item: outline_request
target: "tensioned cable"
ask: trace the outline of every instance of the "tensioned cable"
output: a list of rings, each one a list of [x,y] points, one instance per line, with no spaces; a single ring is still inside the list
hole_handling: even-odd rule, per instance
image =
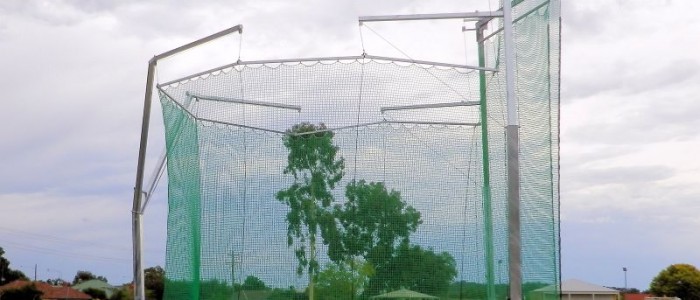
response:
[[[247,180],[248,171],[247,156],[247,136],[246,129],[243,129],[243,157],[244,161],[243,165],[244,169],[243,184],[243,213],[242,236],[242,240],[241,245],[242,249],[240,267],[241,273],[243,270],[243,265],[246,260],[245,258],[246,250],[246,222],[248,218],[247,209],[247,189],[248,185]],[[239,72],[239,82],[240,90],[242,98],[245,98],[245,91],[242,78],[243,76],[243,68],[237,72]],[[246,125],[246,107],[244,106],[242,111],[243,115],[243,124]],[[241,288],[240,290],[239,288],[238,297],[240,299]],[[241,276],[237,276],[240,281],[242,274],[238,274]],[[235,269],[232,268],[232,272],[235,273]],[[232,257],[232,261],[236,258]]]
[[[359,26],[359,31],[361,43],[362,50],[363,56],[366,52],[364,42],[363,35],[362,26],[363,28],[363,23],[360,23]]]
[[[387,151],[386,142],[388,134],[387,134],[389,126],[388,124],[383,131],[384,134],[383,141],[383,181],[386,187],[386,169],[387,155]],[[382,117],[385,122],[386,120],[384,116],[384,113],[382,113]]]
[[[460,93],[459,91],[455,90],[452,86],[448,84],[436,75],[429,69],[425,68],[423,68],[425,71],[436,79],[441,83],[460,97],[465,100],[468,100],[468,98]],[[407,58],[413,61],[415,60],[412,57],[392,43],[387,39],[367,25],[365,25],[368,29],[387,43],[402,54]],[[472,70],[467,72],[467,73],[471,73],[475,71],[476,70]]]
[[[405,52],[391,42],[383,36],[377,32],[368,25],[365,26],[376,35],[383,40],[393,48],[409,59],[413,60],[413,58]]]
[[[471,181],[471,168],[473,151],[476,147],[477,139],[475,138],[476,134],[476,127],[474,127],[472,131],[472,147],[469,148],[467,158],[468,156],[467,177],[467,185],[464,205],[463,216],[463,220],[467,220],[468,205],[469,199],[469,184]],[[467,224],[464,224],[462,239],[462,247],[463,251],[466,248]],[[463,257],[462,260],[460,274],[464,275],[464,270],[465,260]],[[460,300],[463,296],[463,285],[464,284],[460,283]]]
[[[357,162],[359,145],[359,135],[361,108],[362,100],[363,96],[364,78],[365,65],[364,58],[362,64],[361,62],[360,83],[357,110],[357,114],[355,131],[356,131],[355,141],[354,166],[353,177],[353,181],[356,181],[357,171]]]
[[[63,250],[59,250],[52,248],[47,248],[43,247],[24,244],[12,241],[5,240],[1,242],[3,243],[18,248],[28,251],[58,256],[65,257],[80,259],[85,259],[97,261],[114,262],[128,264],[132,263],[130,258],[124,258],[101,256],[94,255],[90,254],[71,252]]]
[[[463,172],[464,171],[453,164],[446,158],[448,156],[443,155],[433,148],[434,145],[431,145],[427,143],[413,133],[412,130],[407,130],[410,136],[417,140],[419,144],[420,144],[431,153],[435,154],[435,157],[446,162],[451,167],[456,170],[463,175],[467,175]],[[384,115],[384,118],[386,118],[386,115]],[[406,128],[408,127],[403,127]]]
[[[466,32],[463,32],[462,36],[463,38],[463,46],[464,52],[465,64],[468,64],[468,49],[467,45]]]
[[[43,242],[43,243],[60,244],[60,248],[65,248],[66,246],[70,246],[74,248],[78,245],[83,245],[92,248],[100,248],[103,250],[109,250],[132,251],[131,247],[110,244],[102,243],[96,243],[93,241],[81,241],[69,238],[50,235],[46,234],[14,229],[0,226],[0,232],[3,232],[3,235],[16,236],[26,240],[27,239],[37,240]]]

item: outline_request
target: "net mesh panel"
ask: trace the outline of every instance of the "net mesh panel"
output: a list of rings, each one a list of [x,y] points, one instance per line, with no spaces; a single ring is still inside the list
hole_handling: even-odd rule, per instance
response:
[[[315,299],[363,299],[403,288],[447,299],[506,299],[508,287],[506,150],[504,137],[505,115],[505,77],[501,34],[496,34],[485,42],[485,65],[502,71],[488,72],[364,59],[330,62],[240,65],[159,88],[167,141],[169,203],[165,299],[309,299],[311,281]],[[558,124],[559,114],[559,6],[558,2],[523,1],[514,7],[517,62],[517,93],[519,101],[522,216],[523,295],[529,299],[558,298],[559,268]],[[300,238],[289,236],[291,212],[305,210],[284,201],[279,192],[305,183],[303,175],[296,178],[286,170],[290,164],[289,140],[296,140],[309,150],[330,140],[341,175],[329,186],[328,171],[313,175],[312,195],[313,215],[301,221]],[[485,80],[486,120],[480,120],[481,106],[463,106],[410,110],[381,110],[390,107],[481,100],[480,80]],[[303,135],[288,130],[305,122],[322,131]],[[308,265],[300,264],[299,258],[319,261],[310,281]],[[328,191],[327,204],[320,200],[323,187]],[[329,161],[316,161],[313,166],[328,166]],[[310,169],[295,165],[302,175]],[[490,202],[491,220],[484,211]],[[349,250],[360,243],[364,250]],[[490,185],[490,200],[484,189]],[[310,246],[311,235],[317,242]]]

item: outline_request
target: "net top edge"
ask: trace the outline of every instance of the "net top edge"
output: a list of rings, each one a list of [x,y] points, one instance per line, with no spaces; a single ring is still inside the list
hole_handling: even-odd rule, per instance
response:
[[[302,65],[306,66],[344,64],[353,64],[357,63],[364,64],[372,63],[387,64],[392,64],[403,67],[419,67],[425,69],[440,68],[438,69],[452,70],[462,73],[468,73],[480,70],[494,72],[498,69],[440,62],[389,57],[369,55],[363,55],[359,56],[347,56],[325,57],[262,60],[244,61],[241,60],[203,71],[165,82],[157,84],[157,87],[164,89],[198,79],[205,79],[212,75],[217,75],[221,73],[227,73],[236,68],[258,68],[265,67],[273,69],[283,66],[295,66]]]

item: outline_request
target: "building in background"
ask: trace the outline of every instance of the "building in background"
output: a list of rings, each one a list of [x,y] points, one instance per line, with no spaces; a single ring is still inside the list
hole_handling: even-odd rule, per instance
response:
[[[99,290],[104,292],[107,298],[111,298],[114,293],[119,289],[101,280],[96,279],[92,279],[75,284],[72,288],[80,291],[84,291],[91,288],[94,289]]]
[[[10,290],[22,288],[29,285],[34,284],[37,290],[41,291],[42,293],[40,300],[90,300],[92,297],[80,291],[67,286],[55,286],[39,281],[32,281],[16,280],[0,287],[0,292],[4,293]]]
[[[561,293],[561,300],[618,300],[620,296],[619,291],[579,280],[575,279],[571,279],[562,282],[559,292]],[[557,290],[555,286],[548,286],[534,290],[528,294],[527,300],[541,300],[558,299]]]

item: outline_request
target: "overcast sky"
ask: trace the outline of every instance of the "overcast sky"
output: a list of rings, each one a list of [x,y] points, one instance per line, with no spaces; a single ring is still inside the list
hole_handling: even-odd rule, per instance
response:
[[[3,0],[0,4],[0,79],[4,101],[0,113],[0,245],[14,266],[31,276],[36,263],[39,279],[61,277],[71,280],[77,269],[89,270],[107,277],[113,283],[128,282],[131,275],[131,233],[130,216],[147,62],[154,55],[238,23],[245,25],[240,55],[243,60],[361,54],[363,46],[357,21],[359,15],[452,12],[496,9],[496,0],[446,1],[104,1],[91,0],[57,1]],[[689,263],[700,267],[700,197],[700,159],[696,158],[700,144],[700,58],[696,55],[700,47],[700,5],[697,1],[651,0],[588,0],[563,2],[561,155],[562,259],[563,279],[576,278],[607,286],[624,286],[622,267],[628,267],[628,286],[646,289],[654,275],[671,263]],[[464,54],[464,39],[459,21],[370,25],[372,29],[414,58],[453,62],[473,62],[475,57]],[[238,59],[240,38],[235,34],[220,43],[160,63],[158,79],[163,81]],[[161,188],[146,212],[145,266],[164,264],[166,191]],[[402,56],[369,29],[363,29],[364,45],[369,54]],[[153,163],[163,145],[160,109],[155,107],[149,161]]]

